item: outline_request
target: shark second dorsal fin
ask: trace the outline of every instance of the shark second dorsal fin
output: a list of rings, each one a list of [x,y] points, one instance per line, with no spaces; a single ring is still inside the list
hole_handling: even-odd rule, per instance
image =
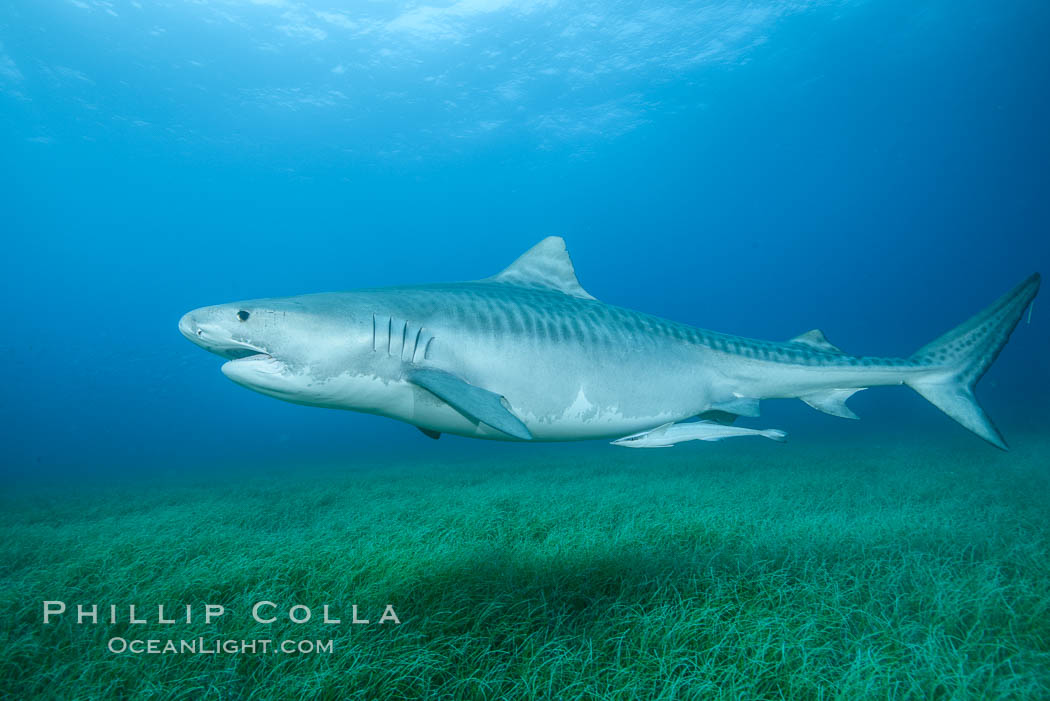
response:
[[[499,274],[486,279],[488,281],[554,290],[579,298],[591,300],[596,299],[583,289],[578,280],[563,238],[556,236],[551,236],[544,239],[524,253]]]
[[[791,339],[788,342],[807,346],[827,352],[842,353],[841,349],[830,343],[820,329],[813,329]]]

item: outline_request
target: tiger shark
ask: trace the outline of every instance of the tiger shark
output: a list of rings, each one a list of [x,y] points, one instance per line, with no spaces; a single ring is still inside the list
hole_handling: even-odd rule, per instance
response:
[[[1040,275],[1033,274],[979,314],[906,357],[875,357],[844,353],[815,328],[787,341],[764,341],[713,332],[600,302],[581,287],[562,238],[548,236],[495,276],[475,281],[405,286],[243,301],[200,308],[183,315],[178,328],[191,342],[227,359],[221,371],[236,384],[288,402],[377,414],[413,424],[433,439],[445,433],[475,438],[520,441],[562,441],[621,438],[697,417],[728,422],[739,416],[758,417],[761,399],[797,398],[819,410],[838,417],[857,418],[845,401],[857,391],[874,386],[907,385],[977,436],[1005,451],[1006,442],[975,399],[974,386],[997,357],[1040,286]]]

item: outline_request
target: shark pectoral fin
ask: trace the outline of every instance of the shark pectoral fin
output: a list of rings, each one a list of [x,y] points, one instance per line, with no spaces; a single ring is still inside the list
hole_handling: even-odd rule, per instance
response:
[[[416,426],[423,434],[429,438],[436,440],[441,437],[441,432],[437,431]]]
[[[415,369],[408,373],[407,380],[429,391],[469,418],[486,424],[511,436],[524,440],[532,440],[532,435],[523,422],[506,408],[504,398],[500,395],[470,384],[454,375],[439,370],[429,369]]]
[[[711,411],[715,411],[732,414],[739,416],[756,417],[760,416],[759,400],[754,398],[740,397],[732,397],[723,401],[717,402],[709,406],[705,414]]]
[[[860,419],[857,415],[845,405],[846,400],[855,393],[867,388],[850,388],[846,389],[832,389],[818,392],[798,397],[803,401],[815,409],[834,416],[851,419]]]

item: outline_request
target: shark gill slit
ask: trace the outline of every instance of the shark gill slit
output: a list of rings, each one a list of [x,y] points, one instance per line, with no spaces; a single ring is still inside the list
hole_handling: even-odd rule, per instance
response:
[[[420,326],[417,330],[412,351],[410,358],[410,362],[415,362],[415,359],[419,344],[420,339],[423,332],[423,327]]]

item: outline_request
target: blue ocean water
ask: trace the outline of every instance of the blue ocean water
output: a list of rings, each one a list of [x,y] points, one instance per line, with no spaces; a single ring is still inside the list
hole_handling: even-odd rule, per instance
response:
[[[564,235],[583,285],[599,299],[719,331],[781,340],[817,326],[847,352],[905,355],[975,312],[1033,271],[1050,269],[1050,139],[1050,65],[1045,44],[1050,8],[1045,2],[902,1],[594,3],[482,0],[435,3],[322,3],[305,0],[210,0],[162,3],[139,0],[14,1],[0,6],[0,197],[3,203],[3,469],[13,475],[163,464],[188,469],[225,460],[467,450],[463,438],[431,443],[409,426],[375,417],[289,405],[235,387],[219,373],[217,360],[183,340],[175,324],[191,308],[238,299],[489,276],[547,234]],[[767,402],[766,420],[807,442],[907,433],[936,435],[992,450],[905,389],[868,391],[850,402],[864,421],[848,422],[817,414],[798,402]],[[1047,307],[1037,299],[1030,326],[1022,323],[978,394],[1007,437],[1045,428],[1050,377]],[[520,451],[537,447],[481,443],[469,450]]]

